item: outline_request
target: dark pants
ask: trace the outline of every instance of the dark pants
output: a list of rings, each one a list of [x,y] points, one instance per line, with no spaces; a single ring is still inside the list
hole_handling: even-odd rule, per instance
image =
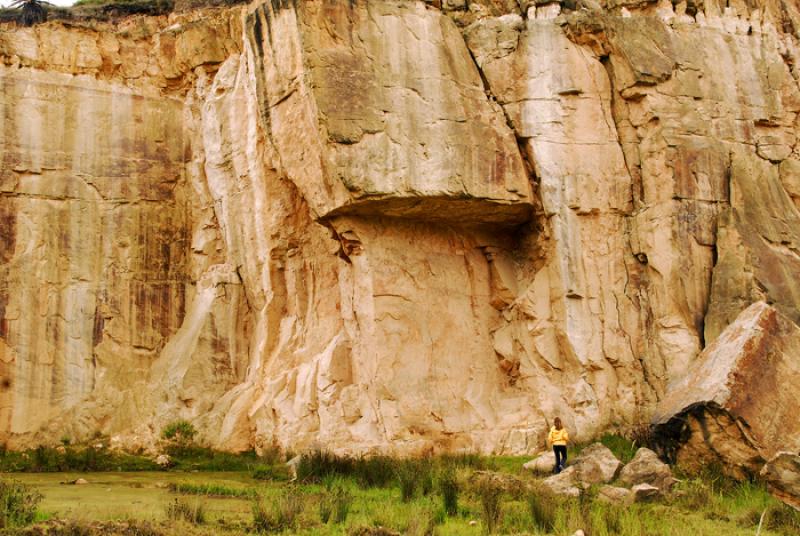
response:
[[[560,473],[565,467],[566,462],[567,458],[567,449],[566,445],[553,445],[553,448],[556,460],[556,464],[554,470],[555,473]]]

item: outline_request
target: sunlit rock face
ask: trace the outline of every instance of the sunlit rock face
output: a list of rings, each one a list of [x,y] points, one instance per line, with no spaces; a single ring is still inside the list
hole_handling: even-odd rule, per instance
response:
[[[0,34],[0,376],[0,433],[13,447],[105,432],[132,446],[150,446],[166,422],[189,418],[210,446],[231,449],[322,446],[341,451],[423,452],[453,448],[520,454],[540,448],[551,419],[558,414],[577,438],[648,421],[673,380],[683,377],[706,347],[753,302],[764,300],[797,323],[800,156],[795,150],[798,107],[796,6],[768,1],[758,7],[615,2],[598,9],[502,1],[273,1],[81,28],[50,23],[26,30],[5,26]]]

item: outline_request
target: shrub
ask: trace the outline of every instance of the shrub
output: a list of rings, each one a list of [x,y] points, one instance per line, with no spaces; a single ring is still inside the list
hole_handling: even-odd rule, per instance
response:
[[[479,481],[476,490],[481,502],[481,511],[486,531],[490,534],[494,533],[500,521],[501,513],[501,503],[503,492],[502,486],[497,482],[490,478],[484,478]]]
[[[253,526],[255,531],[260,533],[279,532],[296,527],[298,517],[303,510],[304,506],[303,496],[294,488],[286,491],[273,501],[268,503],[261,496],[252,502]]]
[[[439,490],[442,496],[443,507],[446,514],[450,516],[455,516],[458,511],[458,503],[459,485],[456,476],[455,471],[452,466],[446,466],[440,473],[438,479],[438,484]]]
[[[29,486],[18,481],[10,480],[0,480],[0,528],[6,528],[26,525],[34,521],[37,512],[37,508],[43,497],[41,494]]]
[[[206,522],[205,511],[205,507],[201,502],[197,501],[192,504],[176,498],[173,502],[168,505],[166,511],[167,518],[174,521],[183,520],[196,525],[202,524]]]
[[[189,421],[183,420],[177,420],[166,425],[162,431],[162,438],[168,440],[173,440],[179,443],[186,444],[192,442],[197,433],[196,429]]]

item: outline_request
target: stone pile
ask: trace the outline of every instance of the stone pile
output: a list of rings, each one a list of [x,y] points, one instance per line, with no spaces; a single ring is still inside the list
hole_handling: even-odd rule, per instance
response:
[[[668,465],[661,461],[653,450],[645,448],[638,449],[634,457],[628,464],[624,464],[606,447],[600,443],[595,443],[582,450],[578,456],[560,473],[544,479],[540,484],[542,490],[557,495],[579,497],[590,485],[602,485],[597,493],[600,500],[612,503],[624,503],[648,501],[666,495],[676,481]],[[526,468],[536,473],[541,473],[547,459],[545,454],[525,464]],[[616,480],[621,486],[609,485]],[[549,469],[552,473],[553,465]]]

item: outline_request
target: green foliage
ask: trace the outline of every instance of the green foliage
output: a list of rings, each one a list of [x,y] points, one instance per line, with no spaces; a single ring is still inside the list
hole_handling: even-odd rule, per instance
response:
[[[256,480],[279,482],[288,481],[290,478],[289,468],[282,464],[283,465],[261,465],[253,469],[251,476]]]
[[[18,527],[30,524],[36,517],[38,505],[43,498],[41,494],[29,486],[17,481],[2,479],[0,482],[0,528]]]
[[[174,441],[180,444],[187,444],[192,443],[197,433],[197,431],[193,425],[188,421],[184,420],[177,420],[166,425],[162,431],[162,438],[167,440]]]
[[[297,489],[291,488],[284,491],[274,501],[267,501],[262,497],[255,498],[252,503],[253,525],[253,531],[260,533],[280,532],[286,530],[292,530],[296,527],[298,518],[304,508],[304,498]]]
[[[194,495],[200,495],[216,497],[254,497],[255,491],[249,488],[236,488],[219,484],[210,483],[200,484],[182,482],[180,483],[169,483],[169,490],[175,493]]]
[[[206,520],[204,505],[198,501],[192,503],[176,498],[173,502],[168,505],[166,509],[166,515],[168,519],[175,521],[183,520],[195,525],[203,524]]]
[[[394,481],[399,461],[386,456],[360,457],[340,456],[330,452],[321,450],[316,450],[302,456],[297,468],[298,479],[304,482],[321,482],[327,477],[335,476],[355,478],[362,485],[366,487],[386,487]]]
[[[42,446],[24,451],[6,451],[0,454],[0,472],[56,472],[77,471],[81,472],[98,471],[152,471],[161,469],[154,461],[144,457],[113,451],[93,445],[83,446],[61,446],[57,448]]]
[[[263,460],[253,451],[248,451],[240,453],[234,453],[219,451],[194,445],[180,445],[176,444],[166,447],[165,452],[172,458],[172,466],[173,470],[188,471],[251,471],[254,467],[262,464]]]
[[[455,516],[458,511],[458,498],[460,489],[454,467],[447,465],[440,472],[437,480],[438,488],[442,498],[443,509],[448,516]]]

